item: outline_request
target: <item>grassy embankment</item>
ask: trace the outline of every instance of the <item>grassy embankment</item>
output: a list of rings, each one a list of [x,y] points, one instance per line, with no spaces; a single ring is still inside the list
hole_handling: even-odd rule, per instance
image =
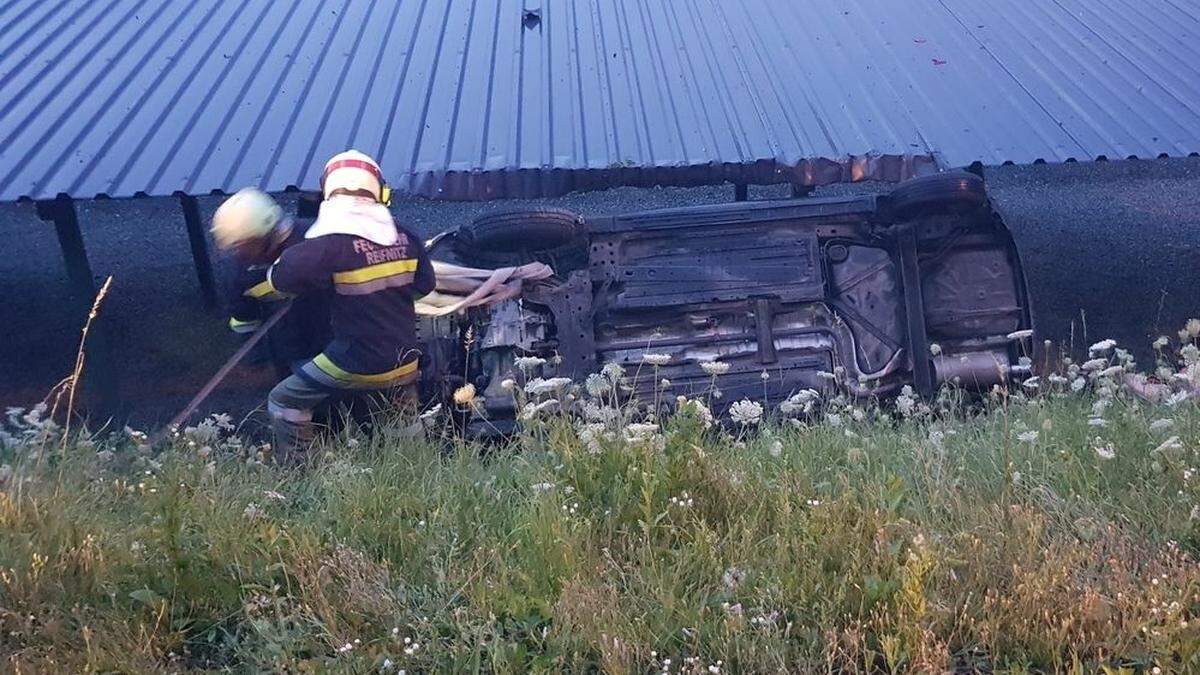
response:
[[[137,433],[97,439],[62,432],[36,414],[11,412],[0,448],[0,670],[28,672],[201,670],[381,672],[570,670],[704,672],[1013,670],[1200,671],[1200,406],[1179,396],[1152,405],[1123,391],[1123,356],[1102,345],[1094,362],[990,398],[968,413],[951,389],[927,406],[903,395],[898,403],[855,408],[836,398],[806,416],[806,395],[756,421],[753,405],[739,406],[737,424],[709,426],[703,406],[688,402],[683,413],[651,419],[614,393],[603,375],[579,387],[554,382],[515,387],[532,419],[518,440],[481,458],[477,447],[408,439],[395,432],[331,439],[315,451],[309,471],[292,474],[262,463],[262,448],[245,446],[219,417],[189,430],[163,455],[144,453]],[[1186,335],[1182,357],[1198,369],[1194,335]]]

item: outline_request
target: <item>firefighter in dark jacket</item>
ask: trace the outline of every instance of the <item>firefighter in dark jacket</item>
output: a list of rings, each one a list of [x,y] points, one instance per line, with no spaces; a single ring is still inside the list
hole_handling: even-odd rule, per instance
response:
[[[287,296],[268,292],[265,284],[267,270],[285,249],[303,241],[307,223],[283,217],[283,212],[269,196],[253,188],[245,188],[224,202],[214,216],[212,233],[219,248],[229,253],[239,267],[233,280],[227,303],[230,316],[228,327],[239,335],[253,333]],[[295,299],[292,308],[265,338],[266,346],[279,377],[288,376],[294,363],[314,358],[330,340],[329,292]]]
[[[351,392],[376,392],[386,395],[412,389],[418,378],[419,347],[416,337],[415,301],[435,288],[435,275],[421,240],[395,223],[387,207],[390,195],[378,164],[363,153],[350,151],[334,156],[325,166],[322,179],[323,200],[316,222],[306,231],[304,241],[287,248],[267,271],[263,292],[302,297],[328,292],[332,338],[323,351],[294,369],[294,373],[279,383],[268,395],[268,408],[272,421],[277,459],[291,464],[311,439],[313,410],[331,398]]]

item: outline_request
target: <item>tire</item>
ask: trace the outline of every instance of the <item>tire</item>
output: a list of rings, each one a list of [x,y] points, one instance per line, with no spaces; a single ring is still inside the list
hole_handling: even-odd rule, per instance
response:
[[[889,194],[889,207],[894,218],[899,221],[907,221],[921,216],[963,213],[974,210],[986,204],[987,196],[983,179],[975,174],[964,171],[953,171],[909,179],[898,186]]]
[[[557,208],[543,207],[533,209],[487,214],[460,228],[454,240],[455,252],[468,264],[486,267],[497,267],[523,264],[536,261],[550,264],[560,276],[587,265],[589,240],[581,217],[572,211]]]

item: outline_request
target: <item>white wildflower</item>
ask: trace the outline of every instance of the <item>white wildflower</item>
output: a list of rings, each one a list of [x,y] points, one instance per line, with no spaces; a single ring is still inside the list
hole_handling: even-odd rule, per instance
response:
[[[1169,338],[1166,336],[1160,336],[1156,338],[1152,344],[1152,347],[1156,350],[1161,350],[1165,348],[1169,345]]]
[[[586,391],[594,397],[599,397],[607,393],[611,388],[610,382],[602,375],[598,373],[592,373],[587,376],[584,385]]]
[[[1029,378],[1028,378],[1022,382],[1022,386],[1028,389],[1036,389],[1040,387],[1040,376],[1034,376]]]
[[[815,374],[819,377],[826,380],[831,380],[831,381],[836,379],[836,375],[832,372],[824,371],[819,371]]]
[[[1007,340],[1021,340],[1031,338],[1035,332],[1031,329],[1025,329],[1012,332],[1006,335]]]
[[[1157,433],[1169,429],[1174,425],[1174,420],[1169,418],[1159,418],[1151,422],[1149,426],[1149,431]]]
[[[612,407],[600,405],[593,401],[584,401],[581,407],[584,418],[591,422],[606,423],[610,423],[616,420],[620,415],[620,411]]]
[[[1104,460],[1110,460],[1115,458],[1116,454],[1115,448],[1111,444],[1097,443],[1093,448],[1098,457]]]
[[[112,461],[114,457],[114,452],[107,450],[101,450],[96,453],[96,457],[98,461],[105,463]]]
[[[1180,349],[1179,353],[1185,364],[1191,365],[1200,361],[1200,348],[1195,344],[1189,343]]]
[[[1186,322],[1184,330],[1190,338],[1195,338],[1200,337],[1200,318],[1191,318]]]
[[[735,422],[744,425],[755,425],[760,422],[763,414],[763,407],[757,402],[744,399],[732,404],[729,411],[731,419]]]
[[[519,416],[523,420],[527,421],[532,420],[542,414],[556,410],[559,405],[559,400],[551,398],[536,404],[532,403],[527,403],[523,408]]]
[[[1117,344],[1115,340],[1111,339],[1105,339],[1091,345],[1089,348],[1089,354],[1093,355],[1105,353],[1113,349]]]
[[[234,430],[235,426],[230,415],[226,413],[215,413],[210,416],[210,419],[216,427],[227,432]]]
[[[602,449],[601,442],[605,440],[611,440],[616,437],[608,431],[605,424],[592,422],[581,425],[578,430],[578,435],[581,441],[591,454],[596,454],[600,453]]]
[[[913,388],[909,385],[905,384],[895,402],[897,410],[904,416],[907,417],[913,413],[916,407],[916,403],[915,394]]]
[[[834,413],[830,413],[826,415],[825,420],[829,425],[836,428],[842,426],[843,421],[841,415]]]
[[[1039,432],[1031,430],[1018,434],[1017,438],[1019,442],[1033,444],[1038,440]]]
[[[1109,363],[1108,359],[1104,358],[1093,358],[1081,364],[1081,370],[1088,372],[1097,371],[1107,367]]]
[[[128,426],[124,426],[124,431],[127,437],[136,443],[141,443],[147,441],[147,434],[141,431],[135,430]],[[36,425],[38,421],[37,416],[33,416],[33,425]],[[30,413],[26,417],[27,423],[33,413]],[[35,411],[39,409],[36,406]]]
[[[740,569],[736,567],[730,567],[722,574],[722,585],[729,591],[734,591],[742,584],[745,578],[745,573]]]
[[[424,421],[426,421],[435,418],[441,411],[441,404],[438,403],[420,414],[419,418]]]
[[[1114,377],[1121,374],[1124,370],[1124,366],[1120,365],[1113,365],[1099,372],[1098,377]]]
[[[601,374],[610,380],[610,382],[616,383],[624,376],[625,372],[621,364],[614,362],[609,362],[604,365],[601,370]]]
[[[473,384],[468,383],[455,390],[452,397],[455,404],[461,407],[473,406],[476,398],[476,389]]]
[[[683,491],[679,496],[672,496],[669,500],[670,505],[682,508],[687,508],[694,505],[694,500],[687,491]]]
[[[717,361],[706,361],[700,363],[701,369],[707,374],[711,376],[718,376],[727,373],[730,368],[730,364]]]
[[[547,379],[536,378],[528,382],[525,387],[526,394],[539,395],[555,392],[571,384],[571,379],[564,377],[555,377]]]
[[[662,378],[659,383],[659,387],[662,389],[667,389],[671,387],[671,381],[666,378]]]
[[[780,404],[780,410],[783,414],[788,415],[800,413],[807,414],[812,412],[816,404],[820,399],[820,394],[816,391],[812,389],[805,389],[798,392]]]
[[[554,485],[553,483],[546,482],[542,482],[531,485],[531,487],[535,493],[543,493],[549,491],[553,489]]]
[[[936,357],[942,354],[942,350],[941,346],[937,343],[930,343],[929,348],[931,355]]]
[[[650,353],[644,353],[642,356],[642,362],[649,365],[656,366],[663,366],[669,363],[671,359],[670,354]]]
[[[710,428],[714,421],[711,411],[702,401],[696,399],[686,400],[680,403],[677,409],[679,413],[694,416],[702,422],[705,429]]]
[[[1076,377],[1071,383],[1071,390],[1077,393],[1081,391],[1086,385],[1086,380],[1082,377]]]
[[[524,356],[518,357],[513,361],[515,366],[525,372],[528,372],[545,364],[546,360],[543,358],[535,356]]]
[[[783,445],[781,441],[775,438],[770,444],[768,448],[768,453],[773,457],[777,458],[781,456],[783,451]]]
[[[262,495],[268,499],[281,502],[286,500],[286,496],[276,491],[270,490],[264,490]]]
[[[1107,420],[1101,417],[1092,417],[1088,419],[1088,426],[1095,427],[1106,427],[1108,424]]]
[[[265,516],[265,512],[257,503],[251,502],[244,509],[243,514],[248,520],[253,521],[259,520]]]
[[[640,440],[650,437],[658,433],[659,429],[659,425],[651,423],[629,423],[624,428],[624,434],[627,440],[633,441]]]
[[[1167,407],[1173,407],[1187,400],[1191,395],[1186,391],[1178,391],[1167,397],[1163,402]]]

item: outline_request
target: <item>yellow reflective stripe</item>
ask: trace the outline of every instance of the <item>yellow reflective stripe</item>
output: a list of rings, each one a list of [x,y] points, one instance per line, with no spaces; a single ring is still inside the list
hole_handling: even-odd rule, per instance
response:
[[[274,293],[279,293],[269,278],[257,284],[244,291],[243,295],[257,299],[263,298]]]
[[[256,300],[265,301],[278,301],[294,297],[293,295],[279,290],[274,286],[269,276],[266,280],[255,285],[244,291],[243,295]]]
[[[367,384],[382,384],[416,372],[418,363],[415,359],[392,370],[383,373],[366,375],[351,373],[342,369],[335,364],[323,353],[317,355],[313,360],[313,364],[330,377],[343,381]]]
[[[333,274],[333,282],[343,284],[352,284],[368,282],[381,278],[394,275],[413,272],[417,269],[418,263],[417,259],[404,259],[385,263],[381,263],[357,269],[340,272]]]
[[[254,320],[248,321],[243,321],[231,316],[228,325],[231,330],[235,332],[249,332],[258,327],[261,323],[261,321]]]

